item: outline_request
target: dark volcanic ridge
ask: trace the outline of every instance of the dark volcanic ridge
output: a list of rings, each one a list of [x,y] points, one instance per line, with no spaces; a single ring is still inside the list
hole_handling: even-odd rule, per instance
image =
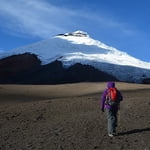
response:
[[[15,55],[0,59],[0,84],[61,84],[66,83],[87,82],[109,81],[113,80],[114,81],[123,81],[130,82],[132,81],[124,80],[120,80],[115,76],[106,72],[100,70],[90,65],[88,65],[77,63],[67,68],[64,67],[61,61],[57,60],[45,65],[42,65],[41,62],[35,54],[28,53],[24,53],[24,54]],[[111,64],[101,63],[101,65],[107,69],[111,70],[115,70],[120,73],[122,72],[122,76],[126,78],[132,79],[131,73],[136,71],[141,68],[127,66],[122,66]],[[141,83],[148,84],[150,84],[150,78],[144,78],[144,73],[143,75],[143,79]],[[123,71],[126,70],[126,73]]]
[[[68,68],[64,68],[62,62],[57,60],[55,60],[55,61],[45,65],[41,65],[41,61],[38,59],[36,55],[28,53],[23,54],[10,56],[0,60],[0,69],[1,67],[0,74],[0,83],[3,84],[54,84],[71,83],[88,81],[89,82],[105,81],[112,80],[118,81],[117,78],[104,72],[97,69],[89,65],[85,65],[78,63],[77,63],[73,65]]]

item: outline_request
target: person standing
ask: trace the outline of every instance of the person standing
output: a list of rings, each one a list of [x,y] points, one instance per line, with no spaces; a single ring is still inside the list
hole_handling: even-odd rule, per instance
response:
[[[107,83],[107,87],[103,92],[101,98],[101,108],[102,112],[106,111],[107,119],[107,124],[108,136],[112,137],[116,135],[117,119],[117,115],[119,108],[120,104],[120,101],[124,100],[123,99],[123,97],[121,93],[115,86],[115,82],[109,82]]]

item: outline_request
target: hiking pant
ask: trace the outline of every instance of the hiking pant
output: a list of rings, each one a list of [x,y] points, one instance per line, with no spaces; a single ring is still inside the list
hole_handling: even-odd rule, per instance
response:
[[[116,132],[117,122],[117,114],[118,110],[116,109],[106,109],[107,118],[108,124],[108,128],[107,126],[108,132],[108,134],[112,134]]]

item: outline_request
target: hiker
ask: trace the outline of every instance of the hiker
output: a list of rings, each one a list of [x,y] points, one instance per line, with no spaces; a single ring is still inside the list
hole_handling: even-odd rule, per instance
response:
[[[115,88],[115,82],[109,82],[107,83],[107,87],[104,91],[101,97],[101,108],[102,112],[106,111],[107,118],[108,124],[107,131],[108,129],[108,136],[112,137],[118,134],[116,134],[117,120],[117,114],[119,107],[120,103],[123,99],[121,92]]]

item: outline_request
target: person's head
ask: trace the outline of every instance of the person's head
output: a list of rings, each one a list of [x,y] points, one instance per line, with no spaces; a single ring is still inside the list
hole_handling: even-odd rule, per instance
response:
[[[115,88],[115,82],[108,82],[107,85],[108,88]]]

